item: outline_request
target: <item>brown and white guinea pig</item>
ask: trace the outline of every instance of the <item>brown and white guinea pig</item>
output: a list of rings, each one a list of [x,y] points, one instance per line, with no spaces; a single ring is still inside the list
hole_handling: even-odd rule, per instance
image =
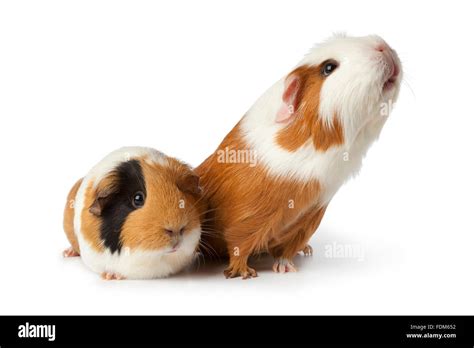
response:
[[[402,73],[400,61],[395,51],[379,36],[354,37],[338,35],[314,47],[293,70],[264,93],[225,138],[216,151],[196,169],[208,204],[210,225],[206,228],[214,232],[212,236],[203,238],[221,253],[229,255],[230,265],[224,272],[227,277],[256,277],[256,271],[248,266],[247,261],[250,255],[267,251],[275,258],[274,271],[283,273],[296,270],[291,259],[300,251],[310,255],[312,251],[308,241],[319,225],[329,203],[336,192],[345,181],[359,171],[363,158],[371,144],[376,140],[398,95]]]
[[[82,179],[75,184],[69,194],[64,214],[64,229],[72,247],[64,252],[65,256],[80,256],[87,266],[107,279],[140,279],[165,277],[181,270],[193,260],[199,243],[201,232],[201,210],[199,179],[189,166],[154,149],[141,147],[124,147],[109,154],[102,160]]]

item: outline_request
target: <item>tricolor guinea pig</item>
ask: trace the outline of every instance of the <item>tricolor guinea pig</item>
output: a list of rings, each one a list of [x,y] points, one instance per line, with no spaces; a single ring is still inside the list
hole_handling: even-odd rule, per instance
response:
[[[154,149],[139,147],[125,147],[111,153],[92,168],[88,174],[74,185],[69,194],[64,213],[64,230],[72,247],[63,252],[65,256],[80,256],[85,264],[92,270],[100,274],[106,279],[141,279],[165,277],[179,271],[192,262],[199,243],[201,232],[201,216],[203,212],[200,201],[201,191],[199,184],[199,178],[189,166]]]
[[[272,270],[282,273],[296,270],[292,260],[297,253],[312,254],[312,249],[307,242],[318,227],[331,199],[344,182],[359,171],[363,158],[371,144],[377,139],[398,96],[402,72],[400,61],[395,51],[379,36],[353,37],[338,35],[314,47],[295,68],[264,93],[225,138],[214,153],[196,169],[199,176],[209,211],[206,221],[210,221],[208,229],[216,232],[202,238],[217,251],[229,257],[230,263],[225,272],[226,277],[238,277],[249,278],[257,275],[256,271],[248,266],[248,258],[253,254],[268,252],[276,259]]]

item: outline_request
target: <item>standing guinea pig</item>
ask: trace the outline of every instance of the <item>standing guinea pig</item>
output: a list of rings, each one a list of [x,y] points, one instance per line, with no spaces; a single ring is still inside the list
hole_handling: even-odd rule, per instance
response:
[[[125,147],[111,153],[98,163],[84,178],[79,180],[70,191],[64,214],[64,229],[71,245],[64,253],[65,257],[80,256],[87,266],[107,279],[140,279],[165,277],[181,270],[193,260],[200,240],[202,207],[200,200],[201,193],[198,177],[189,166],[154,149],[139,147]]]
[[[212,236],[203,238],[216,250],[229,256],[230,263],[224,274],[228,277],[252,278],[258,274],[247,263],[250,255],[266,251],[276,259],[272,270],[282,273],[296,270],[291,259],[301,250],[306,255],[313,253],[308,241],[319,225],[329,203],[341,185],[361,168],[362,160],[371,144],[377,139],[399,92],[401,77],[401,63],[395,51],[379,36],[353,37],[338,35],[313,48],[293,70],[264,93],[226,137],[215,152],[196,169],[208,204],[209,231],[214,231]]]

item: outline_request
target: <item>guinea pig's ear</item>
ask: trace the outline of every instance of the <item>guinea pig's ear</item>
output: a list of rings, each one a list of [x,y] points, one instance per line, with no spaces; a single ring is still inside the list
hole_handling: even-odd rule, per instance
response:
[[[110,175],[102,180],[97,186],[95,193],[95,198],[93,204],[89,208],[89,212],[96,216],[100,216],[105,208],[112,202],[115,195],[118,191],[118,186],[116,181],[113,175]]]
[[[284,91],[282,95],[282,105],[277,113],[276,122],[279,123],[287,123],[291,121],[295,116],[296,111],[298,108],[300,88],[301,86],[301,79],[297,74],[293,73],[286,77]]]
[[[177,179],[177,185],[178,189],[184,193],[188,193],[194,195],[199,195],[202,193],[202,189],[199,185],[200,179],[197,175],[193,173],[189,173],[182,176]]]

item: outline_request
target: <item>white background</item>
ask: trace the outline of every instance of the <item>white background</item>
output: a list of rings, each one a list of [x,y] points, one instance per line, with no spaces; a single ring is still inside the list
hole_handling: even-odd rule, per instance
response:
[[[0,137],[1,144],[0,255],[0,314],[465,314],[474,314],[473,245],[473,153],[474,148],[472,10],[470,2],[374,1],[58,1],[1,1],[0,6]],[[341,30],[353,35],[380,34],[399,52],[406,76],[398,104],[379,140],[370,151],[359,176],[340,189],[312,241],[316,256],[295,259],[300,273],[280,275],[270,272],[271,260],[264,258],[253,262],[261,277],[247,281],[223,278],[224,264],[210,264],[165,280],[106,282],[85,268],[79,259],[62,260],[61,251],[68,245],[62,230],[62,210],[70,186],[108,152],[124,145],[149,145],[197,166],[215,147],[263,91],[288,72],[312,45]],[[364,248],[364,259],[327,257],[326,248],[334,243]]]

